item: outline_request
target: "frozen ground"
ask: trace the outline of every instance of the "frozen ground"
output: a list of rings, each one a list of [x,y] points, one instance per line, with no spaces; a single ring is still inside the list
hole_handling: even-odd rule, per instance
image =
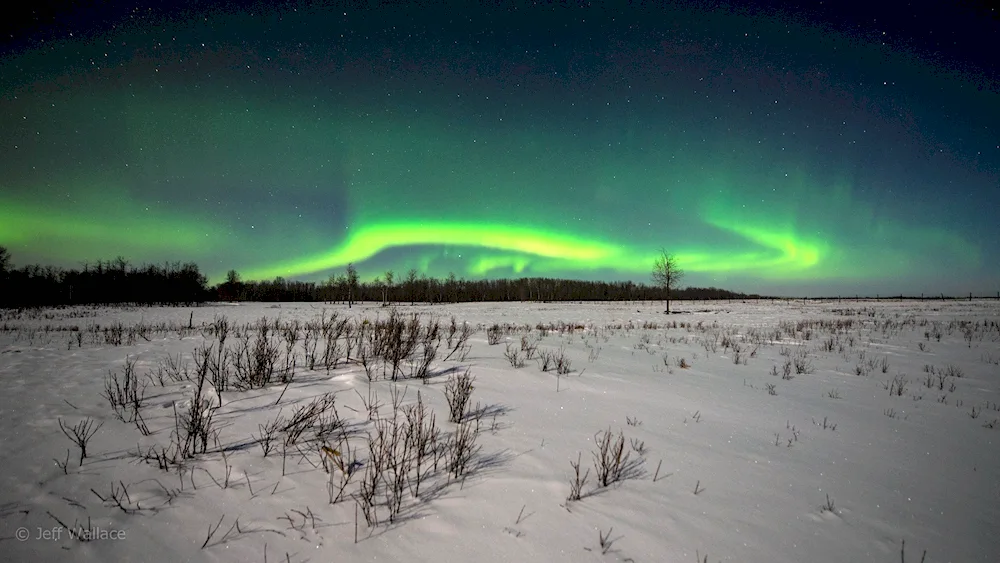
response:
[[[394,382],[369,339],[389,316],[389,309],[372,305],[250,304],[187,308],[79,308],[3,314],[0,320],[0,559],[11,561],[628,561],[871,562],[928,562],[996,562],[1000,556],[1000,305],[996,301],[966,302],[845,302],[675,303],[676,315],[664,316],[660,303],[399,305],[403,320],[418,312],[420,346],[399,364],[402,372]],[[253,352],[260,317],[269,318],[277,362],[272,382],[260,389],[221,391],[221,406],[206,382],[204,415],[212,415],[206,451],[184,457],[177,452],[197,384],[195,352],[209,343],[218,352],[217,319],[232,323],[221,364],[214,354],[207,364],[234,386],[241,342]],[[374,473],[370,442],[377,443],[378,429],[403,428],[418,395],[436,418],[437,438],[420,462],[397,434],[395,464]],[[624,437],[622,480],[597,487],[593,455],[604,430]],[[125,381],[127,359],[140,386],[139,423],[127,404],[119,420],[106,396],[106,382]],[[448,422],[447,382],[467,370],[476,379],[464,425]],[[366,334],[345,360],[347,339],[310,343],[335,312],[355,340],[359,325]],[[294,438],[287,425],[302,408],[330,392],[334,400]],[[91,418],[96,428],[81,467],[78,448],[60,429]],[[464,468],[449,471],[458,430],[475,440]],[[427,383],[409,377],[416,357],[438,345]],[[476,329],[465,348],[447,340],[451,317]],[[581,474],[590,471],[580,500],[568,500],[573,463],[579,458]],[[540,370],[541,353],[564,354],[569,374]],[[370,526],[362,510],[368,478],[374,489]],[[265,457],[260,436],[277,419],[271,451]],[[535,357],[516,369],[523,338]],[[58,528],[62,525],[99,536],[86,542]],[[441,323],[439,339],[423,337],[435,319]],[[488,329],[495,324],[499,344],[488,344]],[[289,327],[296,341],[287,360]]]

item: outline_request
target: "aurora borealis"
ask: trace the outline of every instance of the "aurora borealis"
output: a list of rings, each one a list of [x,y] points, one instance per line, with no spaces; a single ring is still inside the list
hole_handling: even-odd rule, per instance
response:
[[[67,266],[123,255],[133,263],[192,260],[217,283],[231,267],[247,279],[325,279],[353,261],[364,278],[389,270],[471,278],[525,276],[648,281],[653,258],[661,246],[676,254],[689,284],[784,295],[967,292],[993,294],[1000,285],[1000,75],[989,45],[1000,44],[998,16],[963,4],[906,11],[814,6],[787,12],[765,4],[737,9],[703,2],[641,9],[615,4],[482,8],[459,3],[358,9],[340,4],[280,3],[227,7],[203,3],[139,6],[112,3],[53,8],[5,25],[0,62],[0,240],[16,262]]]

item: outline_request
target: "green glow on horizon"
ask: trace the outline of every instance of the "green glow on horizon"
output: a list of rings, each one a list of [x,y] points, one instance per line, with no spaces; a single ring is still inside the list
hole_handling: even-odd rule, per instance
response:
[[[91,195],[87,200],[70,207],[0,199],[0,242],[15,249],[75,261],[109,259],[121,255],[133,261],[143,260],[151,254],[172,255],[174,260],[188,261],[196,259],[217,247],[222,234],[210,224],[196,221],[189,217],[174,217],[163,213],[151,212],[124,197],[95,198]]]
[[[818,240],[810,240],[797,235],[790,230],[778,230],[736,222],[731,224],[706,218],[705,222],[720,229],[729,231],[767,251],[735,252],[696,257],[692,255],[685,260],[682,253],[681,261],[688,264],[687,268],[693,271],[726,271],[730,272],[751,271],[763,277],[776,278],[815,278],[825,275],[830,265],[830,250],[829,245]],[[703,270],[697,265],[704,261]]]
[[[625,248],[555,232],[545,232],[525,227],[451,222],[397,222],[393,223],[364,225],[355,229],[345,242],[328,253],[248,271],[247,278],[266,279],[278,276],[296,276],[313,274],[352,263],[359,263],[372,257],[382,251],[393,247],[447,245],[512,251],[520,255],[559,259],[579,265],[592,264],[621,264]]]
[[[604,242],[555,231],[544,231],[514,225],[401,221],[392,223],[364,225],[353,230],[347,240],[329,252],[244,271],[246,279],[307,276],[342,267],[350,263],[361,263],[390,248],[421,246],[449,246],[505,252],[485,253],[469,257],[466,273],[484,276],[494,271],[507,269],[522,274],[530,265],[535,273],[596,270],[605,269],[642,275],[648,272],[658,250]],[[732,231],[757,245],[757,251],[736,254],[725,251],[673,249],[683,269],[694,272],[751,272],[774,276],[807,271],[820,265],[824,248],[820,244],[801,242],[790,235],[736,226]]]

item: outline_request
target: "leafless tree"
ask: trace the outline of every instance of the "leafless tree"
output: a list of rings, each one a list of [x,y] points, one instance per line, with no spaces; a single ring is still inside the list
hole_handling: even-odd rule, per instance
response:
[[[666,290],[666,313],[670,314],[670,295],[671,291],[679,288],[680,281],[683,279],[684,272],[679,266],[676,256],[661,248],[659,256],[655,259],[652,274],[652,279],[654,283]]]
[[[410,295],[411,301],[411,305],[413,305],[415,301],[416,295],[416,289],[418,273],[415,268],[411,268],[408,272],[406,281],[407,289]]]
[[[352,308],[354,292],[358,285],[358,273],[353,263],[348,264],[346,269],[347,273],[348,297],[349,308]]]
[[[383,306],[390,302],[389,294],[392,290],[394,279],[394,272],[391,270],[387,270],[384,275],[385,280],[385,284],[383,287]]]

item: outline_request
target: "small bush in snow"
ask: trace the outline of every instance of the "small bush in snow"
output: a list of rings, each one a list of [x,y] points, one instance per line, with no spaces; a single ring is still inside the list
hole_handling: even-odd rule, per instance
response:
[[[291,446],[297,444],[305,435],[307,431],[311,431],[316,437],[321,437],[343,426],[335,407],[335,394],[327,393],[316,398],[312,401],[296,410],[288,420],[282,424],[281,430],[285,435],[285,446]]]
[[[571,371],[571,361],[566,356],[562,349],[558,354],[555,359],[556,365],[556,370],[557,374],[562,375],[568,375]]]
[[[108,375],[105,379],[105,390],[102,396],[106,398],[111,406],[114,414],[118,419],[124,422],[134,422],[144,399],[145,387],[139,389],[138,377],[135,370],[136,357],[126,357],[124,369],[121,375],[116,372],[109,371]],[[131,413],[125,418],[130,409]]]
[[[489,345],[495,345],[499,344],[501,339],[503,335],[503,329],[496,323],[487,329],[487,340]]]
[[[87,456],[87,447],[90,440],[103,425],[103,422],[95,426],[94,420],[89,417],[72,426],[69,426],[63,423],[61,418],[57,419],[60,428],[65,435],[75,444],[79,447],[80,451],[79,465],[82,466],[82,462]]]
[[[470,370],[466,369],[462,374],[450,376],[446,384],[445,391],[445,395],[449,408],[449,422],[461,422],[467,410],[471,399],[471,395],[474,388],[473,384],[474,378],[471,374]]]
[[[620,431],[616,438],[609,428],[599,432],[595,436],[595,443],[598,447],[592,454],[594,462],[595,474],[599,486],[606,487],[625,478],[629,462],[630,453],[625,451],[625,437]]]
[[[451,475],[456,479],[461,477],[468,471],[470,462],[481,447],[476,443],[480,430],[478,420],[462,422],[450,437],[446,445],[447,449],[447,468]]]
[[[207,451],[208,440],[212,430],[213,417],[216,409],[219,405],[217,395],[208,383],[208,365],[203,363],[197,374],[194,394],[187,407],[186,411],[178,412],[175,404],[174,409],[176,432],[176,437],[181,455],[186,459]]]
[[[582,491],[583,487],[586,483],[589,476],[590,469],[588,468],[585,472],[581,474],[581,463],[580,456],[579,453],[576,462],[570,461],[574,474],[570,481],[570,493],[566,500],[571,501],[576,501],[581,499]]]
[[[522,368],[525,364],[525,356],[523,356],[518,348],[511,343],[508,343],[504,355],[506,358],[514,368]]]

